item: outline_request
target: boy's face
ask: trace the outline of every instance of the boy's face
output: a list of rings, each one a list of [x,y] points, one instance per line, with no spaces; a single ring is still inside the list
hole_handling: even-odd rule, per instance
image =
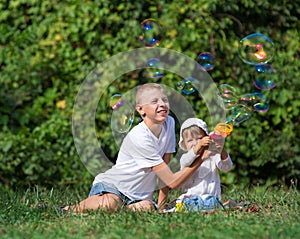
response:
[[[163,123],[166,119],[169,113],[169,103],[168,98],[164,92],[164,91],[157,89],[149,89],[143,93],[143,96],[141,101],[139,105],[137,105],[137,111],[142,115],[145,122],[154,123]]]
[[[206,136],[207,136],[205,132],[201,129],[199,128],[198,130],[194,130],[190,128],[189,128],[183,131],[183,143],[187,151],[189,150],[197,144],[198,144],[201,139]]]

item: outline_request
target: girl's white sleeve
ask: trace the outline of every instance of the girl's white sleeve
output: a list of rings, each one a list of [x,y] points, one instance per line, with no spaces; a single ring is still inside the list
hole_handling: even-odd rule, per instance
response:
[[[186,153],[181,156],[180,161],[180,167],[182,170],[185,166],[186,167],[190,166],[193,162],[198,156],[199,155],[195,155],[194,150],[193,148],[191,149]]]
[[[227,159],[223,160],[221,160],[221,156],[219,154],[219,159],[217,163],[217,167],[222,171],[224,172],[228,172],[232,169],[233,163],[229,154],[228,155]]]

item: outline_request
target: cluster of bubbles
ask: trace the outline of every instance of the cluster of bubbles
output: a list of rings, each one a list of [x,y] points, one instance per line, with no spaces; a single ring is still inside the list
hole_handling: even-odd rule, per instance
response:
[[[213,54],[209,52],[202,52],[197,56],[196,60],[201,68],[205,71],[209,71],[213,69],[214,68],[214,64],[215,58]],[[192,77],[188,77],[178,82],[177,85],[178,88],[183,94],[188,95],[189,95],[195,92],[197,87],[194,87],[198,84],[200,83],[198,82],[199,81]]]
[[[227,137],[233,129],[233,126],[237,126],[251,118],[254,112],[268,112],[268,106],[267,99],[261,92],[257,92],[238,94],[236,89],[232,86],[227,84],[222,84],[218,86],[219,92],[218,98],[226,111],[228,112],[228,116],[224,122],[217,125],[214,129],[210,136],[215,139],[222,137]],[[253,33],[243,38],[239,41],[238,54],[241,60],[245,63],[254,67],[255,71],[255,75],[253,83],[256,88],[262,91],[271,89],[275,87],[273,79],[276,72],[268,62],[273,58],[275,51],[274,43],[270,38],[260,33]],[[134,109],[122,99],[122,94],[115,94],[110,98],[109,106],[112,111],[111,120],[111,125],[113,130],[120,133],[126,133],[131,127],[134,121]],[[146,19],[141,24],[142,29],[139,38],[140,43],[145,47],[158,47],[162,39],[162,28],[156,20],[152,19]],[[144,77],[153,79],[163,77],[163,64],[158,58],[152,58],[147,61],[145,66]],[[195,59],[204,71],[210,71],[214,69],[215,61],[215,56],[209,52],[201,52]],[[192,77],[188,77],[176,83],[178,88],[184,95],[193,94],[197,88],[198,80]]]
[[[268,64],[274,56],[275,52],[274,42],[268,37],[263,34],[259,33],[254,33],[245,37],[239,41],[238,53],[241,60],[245,63],[251,65],[255,67],[255,78],[253,82],[255,87],[260,90],[269,90],[275,87],[275,83],[271,80],[274,78],[276,71],[272,67],[272,66]]]
[[[134,121],[135,111],[132,106],[128,103],[126,101],[121,94],[115,94],[110,98],[108,107],[112,113],[109,113],[110,117],[111,128],[114,132],[121,133],[127,133],[130,129]],[[152,48],[159,46],[162,39],[162,28],[156,20],[152,19],[147,19],[141,22],[141,34],[139,38],[140,43],[145,47]],[[154,79],[163,77],[163,65],[161,61],[156,58],[152,58],[147,61],[145,65],[145,69],[142,75],[146,78]]]
[[[252,114],[255,112],[260,112],[264,113],[268,111],[269,105],[268,107],[267,99],[262,93],[258,92],[246,93],[247,94],[237,95],[237,92],[235,88],[227,84],[222,84],[218,87],[220,92],[219,98],[224,105],[224,109],[231,112],[224,123],[230,123],[236,126],[251,118]]]
[[[245,37],[239,41],[238,54],[241,60],[245,63],[255,67],[255,78],[253,83],[256,88],[263,91],[265,90],[269,90],[275,87],[275,83],[271,80],[276,72],[271,65],[267,64],[273,57],[275,52],[274,42],[268,37],[260,33],[254,33]],[[260,112],[264,113],[268,111],[269,107],[267,102],[267,98],[260,92],[254,92],[238,95],[236,89],[232,86],[227,84],[223,84],[218,87],[220,93],[218,96],[224,106],[224,109],[229,112],[228,116],[225,121],[225,123],[221,123],[223,130],[230,128],[232,132],[233,126],[237,126],[251,118],[254,112]],[[216,127],[213,132],[212,136],[219,135],[225,137],[229,135],[220,133]]]
[[[275,84],[272,80],[276,72],[271,65],[267,64],[273,57],[275,52],[274,42],[268,37],[260,33],[254,33],[245,37],[239,41],[238,53],[241,60],[245,63],[255,67],[255,78],[253,83],[256,88],[263,91],[265,90],[269,90],[275,87]],[[223,105],[225,110],[229,111],[229,116],[226,118],[223,129],[229,128],[232,130],[233,126],[237,126],[251,118],[254,112],[260,112],[264,113],[268,111],[269,107],[267,102],[267,98],[260,92],[254,92],[238,95],[236,90],[234,87],[227,84],[223,84],[218,87],[220,93],[218,97]],[[221,135],[224,137],[229,136],[225,134],[221,134],[215,127],[213,135]]]

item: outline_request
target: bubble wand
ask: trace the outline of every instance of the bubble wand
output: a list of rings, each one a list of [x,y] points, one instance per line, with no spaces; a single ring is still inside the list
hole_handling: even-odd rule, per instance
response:
[[[233,129],[233,125],[228,123],[218,123],[215,127],[213,133],[212,131],[209,135],[210,138],[214,140],[218,140],[226,138],[228,136],[229,136]]]

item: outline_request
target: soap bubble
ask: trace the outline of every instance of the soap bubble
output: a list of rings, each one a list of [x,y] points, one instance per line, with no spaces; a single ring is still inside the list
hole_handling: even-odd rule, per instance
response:
[[[230,112],[225,122],[226,123],[231,123],[235,126],[240,124],[246,121],[251,118],[253,112],[257,112],[264,113],[268,111],[269,107],[267,102],[267,98],[260,92],[255,92],[238,95],[237,96],[235,88],[227,84],[223,84],[218,87],[220,92],[218,96],[220,100],[224,104],[224,109]]]
[[[181,92],[187,95],[189,95],[195,92],[196,90],[195,84],[196,86],[198,83],[198,81],[196,79],[192,77],[189,77],[177,83],[178,88],[182,91]]]
[[[163,77],[163,73],[162,72],[163,66],[162,62],[159,59],[155,58],[151,58],[147,63],[146,67],[147,67],[144,72],[144,76],[148,78],[161,78]]]
[[[224,103],[224,109],[227,110],[229,109],[236,104],[238,100],[238,95],[237,97],[235,88],[230,85],[226,84],[221,84],[218,88],[220,92],[218,96],[219,96],[220,100]]]
[[[262,103],[258,102],[260,103],[255,103],[253,106],[255,110],[256,111],[261,113],[265,113],[266,112],[269,110],[269,105],[266,103]]]
[[[160,25],[153,19],[145,19],[141,24],[142,29],[142,33],[139,37],[140,42],[146,47],[154,47],[159,46],[160,43],[162,39],[162,30]]]
[[[270,90],[274,88],[275,87],[275,83],[272,81],[276,74],[275,74],[276,72],[271,65],[265,64],[259,64],[255,66],[255,79],[253,83],[255,87],[261,90]]]
[[[118,94],[115,94],[110,98],[109,103],[110,109],[112,110],[110,120],[112,130],[119,133],[125,133],[129,131],[134,121],[134,114],[135,112],[133,108],[129,104],[122,100],[122,95]]]
[[[268,108],[267,99],[262,93],[258,92],[254,92],[250,93],[244,94],[239,97],[239,104],[247,105],[249,107],[253,107],[254,110],[258,112],[264,112],[268,111]]]
[[[251,118],[252,114],[252,110],[246,106],[241,104],[239,104],[232,108],[233,112],[233,113],[229,115],[230,116],[226,119],[225,123],[230,123],[234,125],[235,126],[237,126]]]
[[[211,53],[207,52],[204,52],[200,54],[199,55],[196,60],[199,64],[202,67],[207,71],[209,71],[213,69],[214,67],[214,62],[215,58]]]
[[[109,105],[112,110],[116,110],[117,109],[122,105],[123,105],[122,96],[121,94],[115,94],[110,98],[109,103]]]
[[[254,33],[245,37],[239,41],[239,43],[238,54],[242,61],[248,64],[253,65],[270,62],[269,61],[273,58],[275,51],[275,49],[273,41],[268,37],[263,34],[259,33]]]

